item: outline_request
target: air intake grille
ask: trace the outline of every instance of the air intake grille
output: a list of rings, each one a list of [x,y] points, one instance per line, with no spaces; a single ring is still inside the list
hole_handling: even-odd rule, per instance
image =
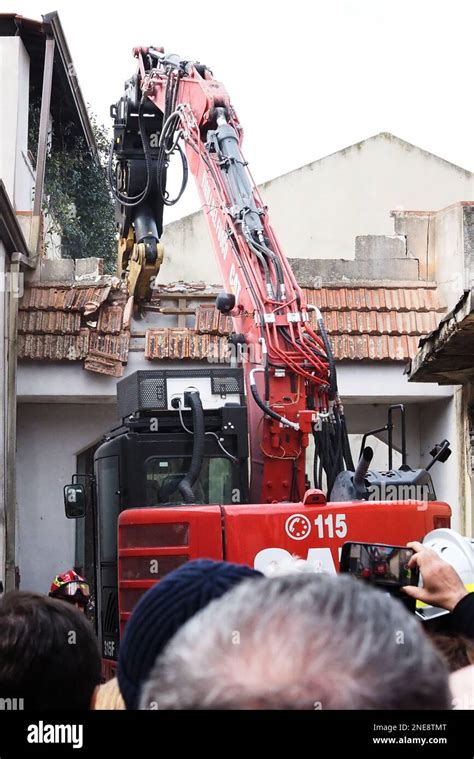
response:
[[[168,408],[167,387],[167,380],[183,378],[192,380],[193,378],[206,377],[211,379],[211,394],[221,396],[231,394],[244,395],[244,382],[242,369],[237,369],[210,368],[208,369],[154,370],[137,371],[117,383],[117,395],[118,415],[122,419],[140,411],[149,411]]]
[[[217,377],[211,377],[211,385],[212,393],[221,395],[230,394],[238,394],[243,392],[238,377],[230,375]]]

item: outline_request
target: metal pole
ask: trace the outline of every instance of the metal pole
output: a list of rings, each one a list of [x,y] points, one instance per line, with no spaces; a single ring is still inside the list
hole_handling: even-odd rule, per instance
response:
[[[55,42],[53,38],[47,38],[45,45],[45,53],[39,130],[37,155],[36,164],[36,177],[34,195],[33,213],[30,242],[30,249],[33,255],[38,255],[40,239],[40,222],[44,185],[45,169],[48,144],[48,132],[51,97]]]
[[[16,409],[17,338],[18,292],[11,286],[6,294],[6,300],[8,304],[6,332],[8,336],[6,361],[7,359],[6,418],[6,498],[5,505],[6,539],[6,590],[15,589],[17,585],[16,570],[16,421],[17,417]],[[15,254],[12,254],[10,269],[10,282],[18,282],[21,275],[19,262],[15,258]]]

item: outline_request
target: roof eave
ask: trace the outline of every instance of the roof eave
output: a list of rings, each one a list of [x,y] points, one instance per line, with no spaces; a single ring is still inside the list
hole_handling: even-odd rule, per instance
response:
[[[43,16],[44,21],[51,29],[61,60],[64,72],[77,112],[89,149],[97,156],[97,145],[85,103],[75,71],[74,65],[59,17],[58,13],[55,11]]]
[[[449,361],[449,369],[442,365],[446,360],[448,351],[453,349],[454,342],[459,340],[461,335],[471,337],[474,333],[474,290],[465,290],[453,310],[442,318],[437,328],[431,333],[425,337],[420,339],[420,348],[407,367],[406,372],[409,382],[435,382],[439,384],[462,384],[472,378],[473,371],[470,366],[461,366],[462,362],[454,356]]]

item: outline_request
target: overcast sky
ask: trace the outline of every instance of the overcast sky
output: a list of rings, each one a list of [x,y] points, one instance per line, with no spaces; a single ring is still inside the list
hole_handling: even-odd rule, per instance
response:
[[[334,0],[316,0],[232,0],[228,2],[166,1],[147,2],[50,0],[56,7],[49,7],[41,0],[1,0],[2,9],[37,19],[51,10],[58,10],[84,96],[101,121],[109,124],[109,105],[121,96],[124,80],[136,71],[131,49],[136,45],[163,45],[166,50],[206,63],[225,85],[245,130],[244,152],[257,182],[264,181],[382,131],[390,132],[466,168],[474,170],[473,68],[474,3],[470,0]],[[194,193],[189,193],[173,216],[184,214],[197,206]]]

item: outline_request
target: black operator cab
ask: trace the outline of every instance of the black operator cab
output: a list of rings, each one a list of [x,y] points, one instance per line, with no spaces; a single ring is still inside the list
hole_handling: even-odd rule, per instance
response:
[[[117,524],[120,513],[128,508],[156,508],[189,504],[227,504],[248,502],[248,438],[243,375],[240,369],[211,369],[138,371],[117,383],[117,403],[122,425],[107,435],[94,455],[94,484],[91,508],[85,509],[85,519],[92,519],[95,548],[96,618],[97,630],[104,658],[116,659],[119,634],[117,569]],[[84,488],[75,483],[65,487],[66,514],[71,518],[83,516]]]

